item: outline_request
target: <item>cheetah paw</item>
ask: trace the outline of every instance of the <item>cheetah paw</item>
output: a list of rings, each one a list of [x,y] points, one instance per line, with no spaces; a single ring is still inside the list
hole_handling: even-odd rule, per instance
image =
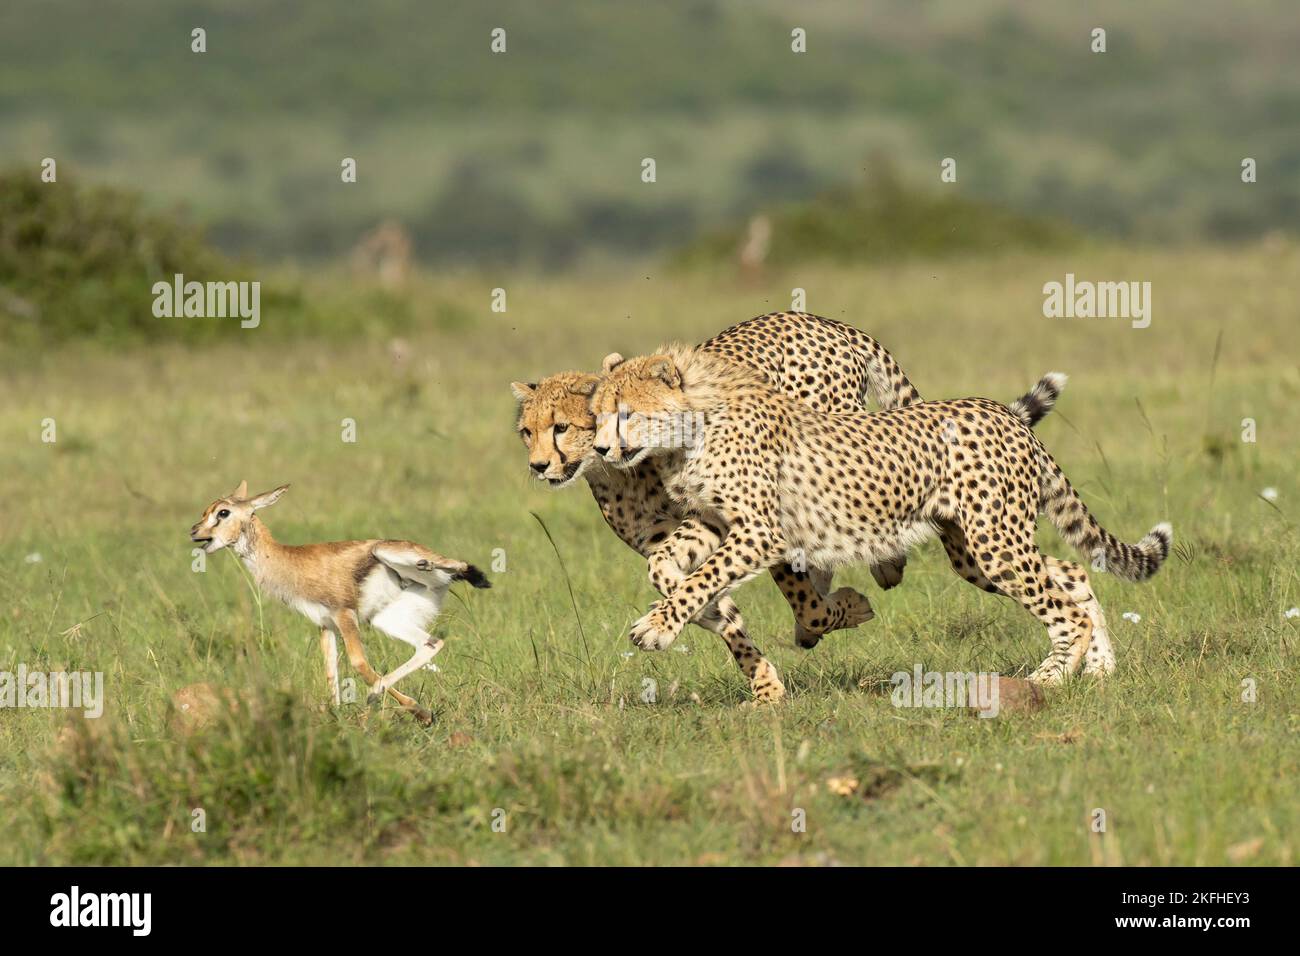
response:
[[[680,626],[673,625],[659,603],[656,603],[647,614],[633,624],[630,634],[630,639],[633,644],[644,650],[654,651],[667,649],[680,633]]]
[[[1113,652],[1106,653],[1090,650],[1085,656],[1084,664],[1081,674],[1099,679],[1103,679],[1116,670],[1116,662]]]
[[[905,558],[894,561],[887,561],[870,567],[871,574],[879,586],[885,590],[891,589],[901,583],[906,562]]]
[[[778,675],[774,666],[764,659],[759,665],[750,681],[751,689],[754,696],[753,704],[758,705],[779,703],[785,696],[785,688]]]
[[[796,621],[795,632],[795,642],[797,646],[806,650],[814,648],[821,640],[822,634],[813,632],[808,630],[801,624]]]
[[[1065,674],[1063,669],[1052,660],[1044,662],[1027,677],[1027,681],[1043,686],[1059,686],[1065,681]]]
[[[1092,677],[1100,680],[1104,679],[1109,675],[1114,672],[1116,665],[1114,660],[1104,661],[1087,661],[1084,666],[1081,673],[1086,676]]]
[[[832,593],[828,599],[839,607],[843,614],[843,622],[838,629],[845,629],[852,628],[872,620],[876,616],[866,596],[849,587],[843,587]]]

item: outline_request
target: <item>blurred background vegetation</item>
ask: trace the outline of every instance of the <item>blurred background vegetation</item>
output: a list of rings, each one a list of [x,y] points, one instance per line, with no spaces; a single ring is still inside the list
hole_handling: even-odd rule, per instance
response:
[[[23,342],[34,334],[132,334],[139,324],[140,273],[200,272],[222,256],[245,264],[316,266],[393,255],[430,269],[602,270],[641,260],[730,267],[758,225],[769,267],[821,259],[844,263],[1057,247],[1079,241],[1234,242],[1294,231],[1300,219],[1300,70],[1300,6],[1268,1],[1232,8],[1200,0],[1103,0],[1079,6],[998,0],[823,2],[672,0],[651,5],[577,0],[560,5],[521,0],[215,2],[48,0],[0,7],[0,219],[0,334]],[[400,327],[401,303],[365,294],[340,322]],[[288,332],[329,317],[308,315],[291,276],[272,289]],[[46,156],[57,159],[63,192],[32,185]],[[1239,163],[1247,155],[1259,162],[1260,188],[1242,188]],[[957,158],[957,184],[939,184],[942,158]],[[488,34],[505,27],[509,52],[492,55]],[[1108,52],[1090,52],[1090,30],[1106,28]],[[343,157],[358,161],[358,183],[339,180]],[[190,30],[207,30],[207,53],[190,52]],[[790,32],[806,29],[808,53],[792,54]],[[644,157],[657,160],[657,183],[639,178]]]

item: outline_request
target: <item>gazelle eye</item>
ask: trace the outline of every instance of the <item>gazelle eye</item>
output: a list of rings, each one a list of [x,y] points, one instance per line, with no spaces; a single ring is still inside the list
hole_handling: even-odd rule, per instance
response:
[[[555,423],[553,426],[553,431],[555,435],[559,435],[565,433],[569,427],[568,423]]]
[[[223,520],[231,515],[229,509],[223,509],[218,512],[217,516],[219,520]]]

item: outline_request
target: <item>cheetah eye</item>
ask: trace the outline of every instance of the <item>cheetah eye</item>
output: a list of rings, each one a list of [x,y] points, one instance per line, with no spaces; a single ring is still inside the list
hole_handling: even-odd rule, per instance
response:
[[[530,441],[532,434],[530,430],[526,428],[522,428],[519,432],[521,439],[526,442]]]
[[[230,516],[230,511],[227,509],[221,509],[217,514],[218,520],[224,520]]]
[[[566,433],[569,427],[568,423],[555,423],[553,426],[553,433],[556,435],[560,435]]]

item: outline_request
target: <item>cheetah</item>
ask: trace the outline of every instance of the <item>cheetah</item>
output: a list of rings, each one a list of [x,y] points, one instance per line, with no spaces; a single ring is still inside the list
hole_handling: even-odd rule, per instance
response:
[[[587,402],[600,376],[566,371],[534,383],[515,382],[510,386],[519,406],[517,430],[529,450],[529,473],[556,489],[585,478],[607,524],[627,545],[648,558],[651,584],[664,594],[723,542],[726,527],[694,517],[665,494],[654,462],[619,471],[605,466],[591,448],[596,425]],[[805,313],[772,313],[734,325],[701,345],[701,349],[756,368],[788,392],[816,409],[863,408],[869,395],[883,409],[918,400],[919,395],[890,353],[873,338],[846,324]],[[857,626],[875,616],[866,598],[849,587],[830,592],[831,575],[814,568],[806,572],[777,564],[770,572],[796,615],[795,642],[810,649],[829,631]],[[759,699],[778,699],[784,692],[774,669],[748,639],[738,610],[728,598],[695,621],[723,637]],[[902,564],[889,564],[871,569],[883,588],[901,581]],[[606,367],[623,359],[616,354],[606,358]]]
[[[914,403],[880,412],[818,412],[772,388],[760,374],[700,349],[669,345],[657,354],[619,363],[599,381],[590,404],[599,422],[595,444],[607,462],[626,468],[657,460],[666,492],[705,518],[724,522],[729,530],[721,546],[633,625],[631,638],[639,644],[668,644],[695,611],[770,566],[802,553],[812,565],[828,568],[902,558],[916,543],[939,531],[959,574],[978,587],[1016,599],[1048,629],[1052,651],[1029,679],[1042,684],[1056,684],[1074,672],[1094,645],[1095,624],[1073,571],[1061,582],[1033,540],[1040,507],[1070,545],[1094,556],[1106,570],[1132,582],[1149,578],[1166,559],[1173,538],[1169,524],[1156,525],[1137,545],[1123,544],[1098,524],[1029,425],[1041,398],[1058,392],[1062,376],[1052,375],[1012,408],[982,398]],[[658,441],[665,424],[685,416],[704,418],[689,447]]]
[[[625,543],[650,560],[650,582],[663,595],[722,543],[726,526],[690,515],[665,493],[655,465],[646,461],[627,470],[609,469],[592,449],[595,426],[587,401],[600,376],[567,371],[535,383],[514,382],[511,388],[520,406],[517,429],[529,451],[530,473],[558,489],[585,478],[606,522]],[[791,395],[822,411],[864,409],[869,395],[882,409],[920,401],[920,395],[888,351],[871,337],[850,325],[804,313],[772,313],[733,326],[701,345],[700,349],[756,369]],[[810,650],[823,634],[870,620],[874,615],[865,597],[846,587],[828,594],[832,575],[814,568],[805,574],[780,563],[769,570],[796,614],[795,644]],[[737,608],[728,600],[695,621],[724,638],[757,699],[777,699],[783,692],[776,672],[747,637]],[[871,567],[874,578],[886,590],[902,580],[902,560]],[[967,559],[959,544],[945,541],[954,562]],[[623,360],[616,352],[605,359],[605,371]],[[1051,408],[1050,400],[1036,406],[1038,418]],[[1076,566],[1080,588],[1086,592],[1086,575]]]

